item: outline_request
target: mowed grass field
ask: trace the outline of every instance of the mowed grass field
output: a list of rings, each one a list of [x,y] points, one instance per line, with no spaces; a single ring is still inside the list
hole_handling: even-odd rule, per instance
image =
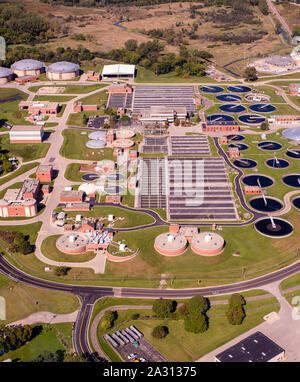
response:
[[[252,301],[247,303],[245,308],[247,316],[241,325],[234,326],[229,324],[226,317],[226,312],[228,308],[228,304],[216,305],[212,305],[207,314],[209,318],[209,327],[207,331],[203,333],[196,334],[188,332],[184,329],[184,323],[182,319],[177,320],[167,319],[163,320],[155,319],[150,319],[153,314],[152,310],[141,310],[137,309],[119,310],[117,319],[114,323],[115,330],[121,330],[131,325],[133,325],[142,332],[146,340],[150,342],[168,361],[175,362],[188,362],[197,360],[197,359],[263,322],[263,316],[272,311],[278,311],[279,305],[275,298],[267,298],[262,300]],[[105,332],[101,327],[101,321],[98,330],[98,339],[102,347],[108,356],[114,361],[118,361],[119,357],[110,346],[104,341],[102,337]],[[151,335],[153,328],[158,325],[168,326],[169,331],[168,335],[163,339],[156,339]],[[132,314],[140,314],[140,316],[151,316],[147,320],[139,319],[131,320]],[[148,300],[142,300],[139,305],[152,305],[153,302]],[[119,303],[124,304],[128,301]],[[138,305],[136,303],[131,305]]]
[[[85,94],[89,93],[98,89],[100,89],[106,86],[105,84],[93,84],[89,85],[63,85],[58,87],[62,87],[66,88],[62,94]],[[38,92],[39,89],[46,86],[34,86],[27,89],[33,92]],[[52,88],[57,87],[59,86],[55,86],[51,85],[46,87]]]
[[[17,89],[9,88],[0,88],[0,128],[4,122],[8,122],[15,125],[25,125],[31,124],[24,118],[29,114],[25,111],[19,111],[18,108],[19,103],[23,100],[27,100],[28,96],[29,95]]]

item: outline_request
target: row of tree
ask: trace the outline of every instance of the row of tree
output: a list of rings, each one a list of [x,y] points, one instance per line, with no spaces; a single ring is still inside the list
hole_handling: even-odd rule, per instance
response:
[[[31,340],[33,336],[33,331],[30,325],[18,326],[6,326],[2,324],[0,326],[0,348],[3,352],[7,352],[11,350],[15,350],[23,346],[26,342]]]
[[[30,239],[28,235],[24,235],[22,232],[6,231],[2,231],[1,229],[0,233],[0,237],[8,246],[8,251],[15,253],[20,253],[25,255],[31,253],[32,251],[32,246],[30,243],[29,239]]]

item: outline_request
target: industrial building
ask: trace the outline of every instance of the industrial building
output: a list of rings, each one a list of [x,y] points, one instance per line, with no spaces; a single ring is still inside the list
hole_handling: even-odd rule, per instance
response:
[[[15,74],[19,77],[29,76],[33,76],[37,77],[43,73],[45,72],[45,64],[39,61],[31,59],[24,59],[19,61],[18,61],[11,65],[11,68],[14,73]]]
[[[51,182],[53,178],[53,166],[51,165],[39,165],[36,172],[36,179],[37,179],[41,182]]]
[[[184,120],[187,116],[187,111],[186,107],[178,107],[174,108],[166,106],[151,106],[150,109],[146,109],[142,110],[138,117],[139,121],[147,123],[148,122],[160,122],[162,123],[166,121],[173,123],[175,119],[177,119]]]
[[[48,79],[53,80],[70,80],[79,76],[79,69],[80,69],[79,65],[70,62],[60,61],[62,62],[57,62],[48,66],[46,70],[46,75]]]
[[[37,125],[18,125],[12,127],[9,132],[10,139],[10,143],[40,143],[42,142],[44,133],[43,126]]]
[[[218,362],[276,362],[284,360],[285,354],[285,350],[279,346],[274,342],[262,333],[257,331],[236,344],[215,356],[215,361]]]
[[[48,115],[56,115],[59,111],[60,107],[59,103],[53,102],[43,101],[45,102],[33,101],[21,101],[19,104],[19,110],[26,110],[31,114],[36,116],[41,114]]]
[[[76,203],[81,202],[83,201],[84,193],[83,191],[72,190],[68,191],[64,190],[66,191],[62,191],[60,195],[60,202],[63,203],[70,203],[68,202]]]
[[[115,64],[113,65],[104,65],[102,72],[102,79],[119,78],[134,78],[136,69],[135,70],[135,65]]]
[[[97,111],[98,109],[98,105],[83,105],[83,103],[81,102],[76,102],[73,107],[73,112],[75,113],[85,111]]]
[[[92,251],[96,252],[106,250],[111,243],[113,238],[113,233],[105,231],[104,232],[98,231],[92,231],[85,234],[81,233],[65,234],[61,236],[57,239],[56,244],[57,248],[62,252],[69,254],[78,254],[83,253],[88,251]]]
[[[202,132],[205,133],[227,133],[238,132],[239,130],[239,126],[237,122],[235,121],[209,121],[207,122],[202,124]]]
[[[98,81],[102,80],[101,79],[101,77],[100,73],[96,73],[93,71],[88,71],[87,74],[87,80]]]
[[[37,213],[37,200],[40,189],[40,181],[36,179],[31,179],[29,178],[24,180],[22,187],[19,189],[8,189],[4,197],[0,201],[0,217],[12,217],[16,216],[29,217],[35,216]]]
[[[6,84],[12,80],[13,72],[9,69],[4,67],[0,67],[0,85]]]
[[[295,127],[299,126],[300,128],[300,115],[273,115],[268,119],[268,123],[272,126],[277,127],[291,127],[291,126]]]
[[[132,93],[133,91],[133,90],[132,86],[126,83],[127,84],[114,84],[108,87],[108,93]]]

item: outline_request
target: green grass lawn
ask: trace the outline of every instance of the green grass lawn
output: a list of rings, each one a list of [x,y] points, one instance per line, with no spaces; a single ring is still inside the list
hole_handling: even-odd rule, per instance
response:
[[[39,162],[32,162],[34,163],[29,163],[22,166],[17,170],[4,178],[0,179],[0,185],[4,184],[9,181],[19,176],[33,168],[39,165]]]
[[[108,159],[114,161],[116,160],[113,154],[113,148],[105,148],[96,150],[87,148],[85,144],[89,139],[88,136],[89,131],[70,129],[66,129],[63,131],[64,141],[62,147],[61,145],[60,154],[63,156],[70,159],[87,160],[92,160],[99,161],[103,159]],[[81,132],[85,132],[87,134],[82,135]]]
[[[33,101],[41,101],[58,102],[67,102],[75,98],[75,96],[71,96],[55,95],[36,95],[35,97],[34,95]]]
[[[87,125],[83,123],[83,117],[84,115],[88,117],[93,115],[100,116],[107,116],[104,111],[103,109],[100,109],[96,111],[86,111],[75,113],[70,113],[66,124],[69,126],[87,127]]]
[[[83,176],[84,172],[79,172],[81,164],[79,163],[73,163],[68,165],[65,171],[64,177],[68,180],[73,182],[77,182],[82,181],[82,174]]]
[[[295,287],[299,285],[300,287],[300,273],[298,273],[292,276],[287,278],[280,283],[280,289],[282,290],[286,290],[290,288]]]
[[[50,143],[32,143],[28,144],[20,143],[10,143],[9,134],[4,134],[0,136],[0,145],[2,150],[8,150],[10,154],[15,156],[22,157],[24,162],[26,162],[45,157],[50,147]]]
[[[106,104],[107,98],[108,98],[108,94],[106,90],[102,91],[100,91],[93,94],[79,99],[79,101],[83,103],[85,105],[92,105],[96,104],[99,105]]]
[[[228,308],[228,304],[220,305],[213,305],[207,313],[209,320],[209,327],[207,331],[203,333],[196,334],[188,332],[184,329],[184,324],[183,320],[153,319],[147,319],[129,320],[134,313],[138,313],[142,316],[152,316],[152,310],[141,310],[133,309],[122,311],[118,311],[118,317],[114,324],[115,330],[121,330],[128,326],[133,325],[144,334],[145,339],[149,341],[166,359],[172,362],[184,362],[194,361],[204,355],[263,322],[263,316],[272,311],[278,311],[279,305],[275,298],[267,298],[259,301],[248,302],[245,308],[247,315],[242,324],[235,326],[229,324],[225,315]],[[114,361],[118,361],[119,357],[107,343],[101,337],[105,333],[99,324],[98,331],[98,338],[101,346],[106,353]],[[158,325],[166,325],[169,330],[169,334],[163,339],[156,339],[151,336],[153,328]],[[143,305],[152,305],[152,302],[143,300]],[[120,305],[124,304],[121,301]],[[126,320],[127,322],[122,325]]]
[[[107,218],[109,214],[114,215],[115,219],[121,217],[125,219],[121,221],[117,221],[114,225],[115,228],[125,228],[136,227],[149,224],[154,223],[154,219],[146,213],[135,211],[128,211],[118,207],[111,206],[105,207],[107,206],[95,206],[92,210],[88,211],[84,211],[80,212],[82,217],[92,217],[99,218],[103,217]],[[78,213],[77,211],[67,211],[67,217],[75,218]],[[103,220],[104,226],[106,226],[110,223],[106,220]]]
[[[42,243],[41,250],[43,254],[43,255],[52,260],[60,262],[75,262],[73,263],[82,262],[86,262],[91,260],[95,257],[95,253],[93,252],[87,252],[83,254],[73,255],[64,253],[58,250],[56,246],[56,241],[60,235],[51,235],[53,236],[48,236]]]
[[[104,84],[92,84],[90,85],[61,85],[63,86],[60,86],[65,88],[64,92],[61,94],[86,94],[96,90],[104,87],[108,85]],[[31,87],[27,90],[29,90],[33,92],[37,92],[40,88],[44,87],[44,85],[42,86],[37,86]],[[54,85],[56,86],[46,86],[49,87],[56,87],[59,85]]]
[[[58,350],[69,352],[72,348],[72,323],[59,323],[61,324],[46,325],[48,324],[38,325],[34,325],[31,327],[41,327],[42,331],[38,334],[29,342],[18,349],[14,351],[10,351],[6,353],[0,357],[0,362],[8,358],[15,360],[19,360],[23,362],[29,362],[35,359],[38,355],[42,353],[46,350],[54,354]]]
[[[12,124],[17,125],[26,125],[31,123],[27,121],[26,122],[25,117],[29,114],[25,111],[19,111],[18,107],[19,103],[23,100],[24,101],[28,99],[28,94],[25,93],[17,89],[9,88],[0,88],[0,126],[6,121]],[[19,98],[14,101],[15,98]]]

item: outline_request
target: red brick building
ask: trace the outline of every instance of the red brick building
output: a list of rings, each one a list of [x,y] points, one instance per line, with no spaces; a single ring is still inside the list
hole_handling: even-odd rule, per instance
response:
[[[56,115],[59,111],[60,106],[58,103],[45,101],[46,102],[37,102],[31,101],[33,102],[27,101],[21,101],[19,105],[19,110],[26,110],[31,114],[36,116],[37,115],[42,115],[40,114],[49,115]]]
[[[246,195],[259,194],[261,193],[261,191],[259,187],[260,186],[250,186],[246,185],[244,188],[244,192]]]
[[[29,75],[24,75],[26,76],[17,77],[15,78],[15,82],[22,84],[24,84],[28,82],[33,82],[37,80],[38,78],[37,76]]]
[[[88,71],[87,74],[87,80],[98,81],[102,80],[101,79],[101,77],[100,73],[96,73],[93,71]]]
[[[127,84],[117,84],[115,85],[111,85],[108,89],[108,93],[132,93],[133,91],[133,89],[131,85]]]
[[[229,157],[232,158],[238,158],[239,156],[239,148],[237,147],[230,147],[229,150]]]
[[[238,132],[239,130],[239,126],[237,122],[235,121],[216,121],[212,122],[208,121],[208,122],[202,124],[202,132],[205,133],[227,133]]]
[[[290,95],[295,96],[300,96],[300,83],[291,83],[290,85],[289,83],[288,90]]]
[[[227,137],[220,137],[219,140],[219,144],[225,144],[225,146],[228,142]]]
[[[83,105],[82,102],[78,102],[74,104],[73,109],[73,110],[75,113],[85,111],[97,111],[98,109],[98,105]]]
[[[25,179],[22,186],[20,190],[21,198],[24,199],[37,199],[40,189],[40,182],[38,179],[34,179],[28,178],[26,179]]]
[[[53,166],[51,165],[41,165],[37,168],[36,175],[36,179],[39,179],[40,182],[51,182],[53,178]]]
[[[83,201],[84,193],[83,191],[72,190],[70,191],[62,191],[60,195],[60,202],[63,203],[79,203]]]

